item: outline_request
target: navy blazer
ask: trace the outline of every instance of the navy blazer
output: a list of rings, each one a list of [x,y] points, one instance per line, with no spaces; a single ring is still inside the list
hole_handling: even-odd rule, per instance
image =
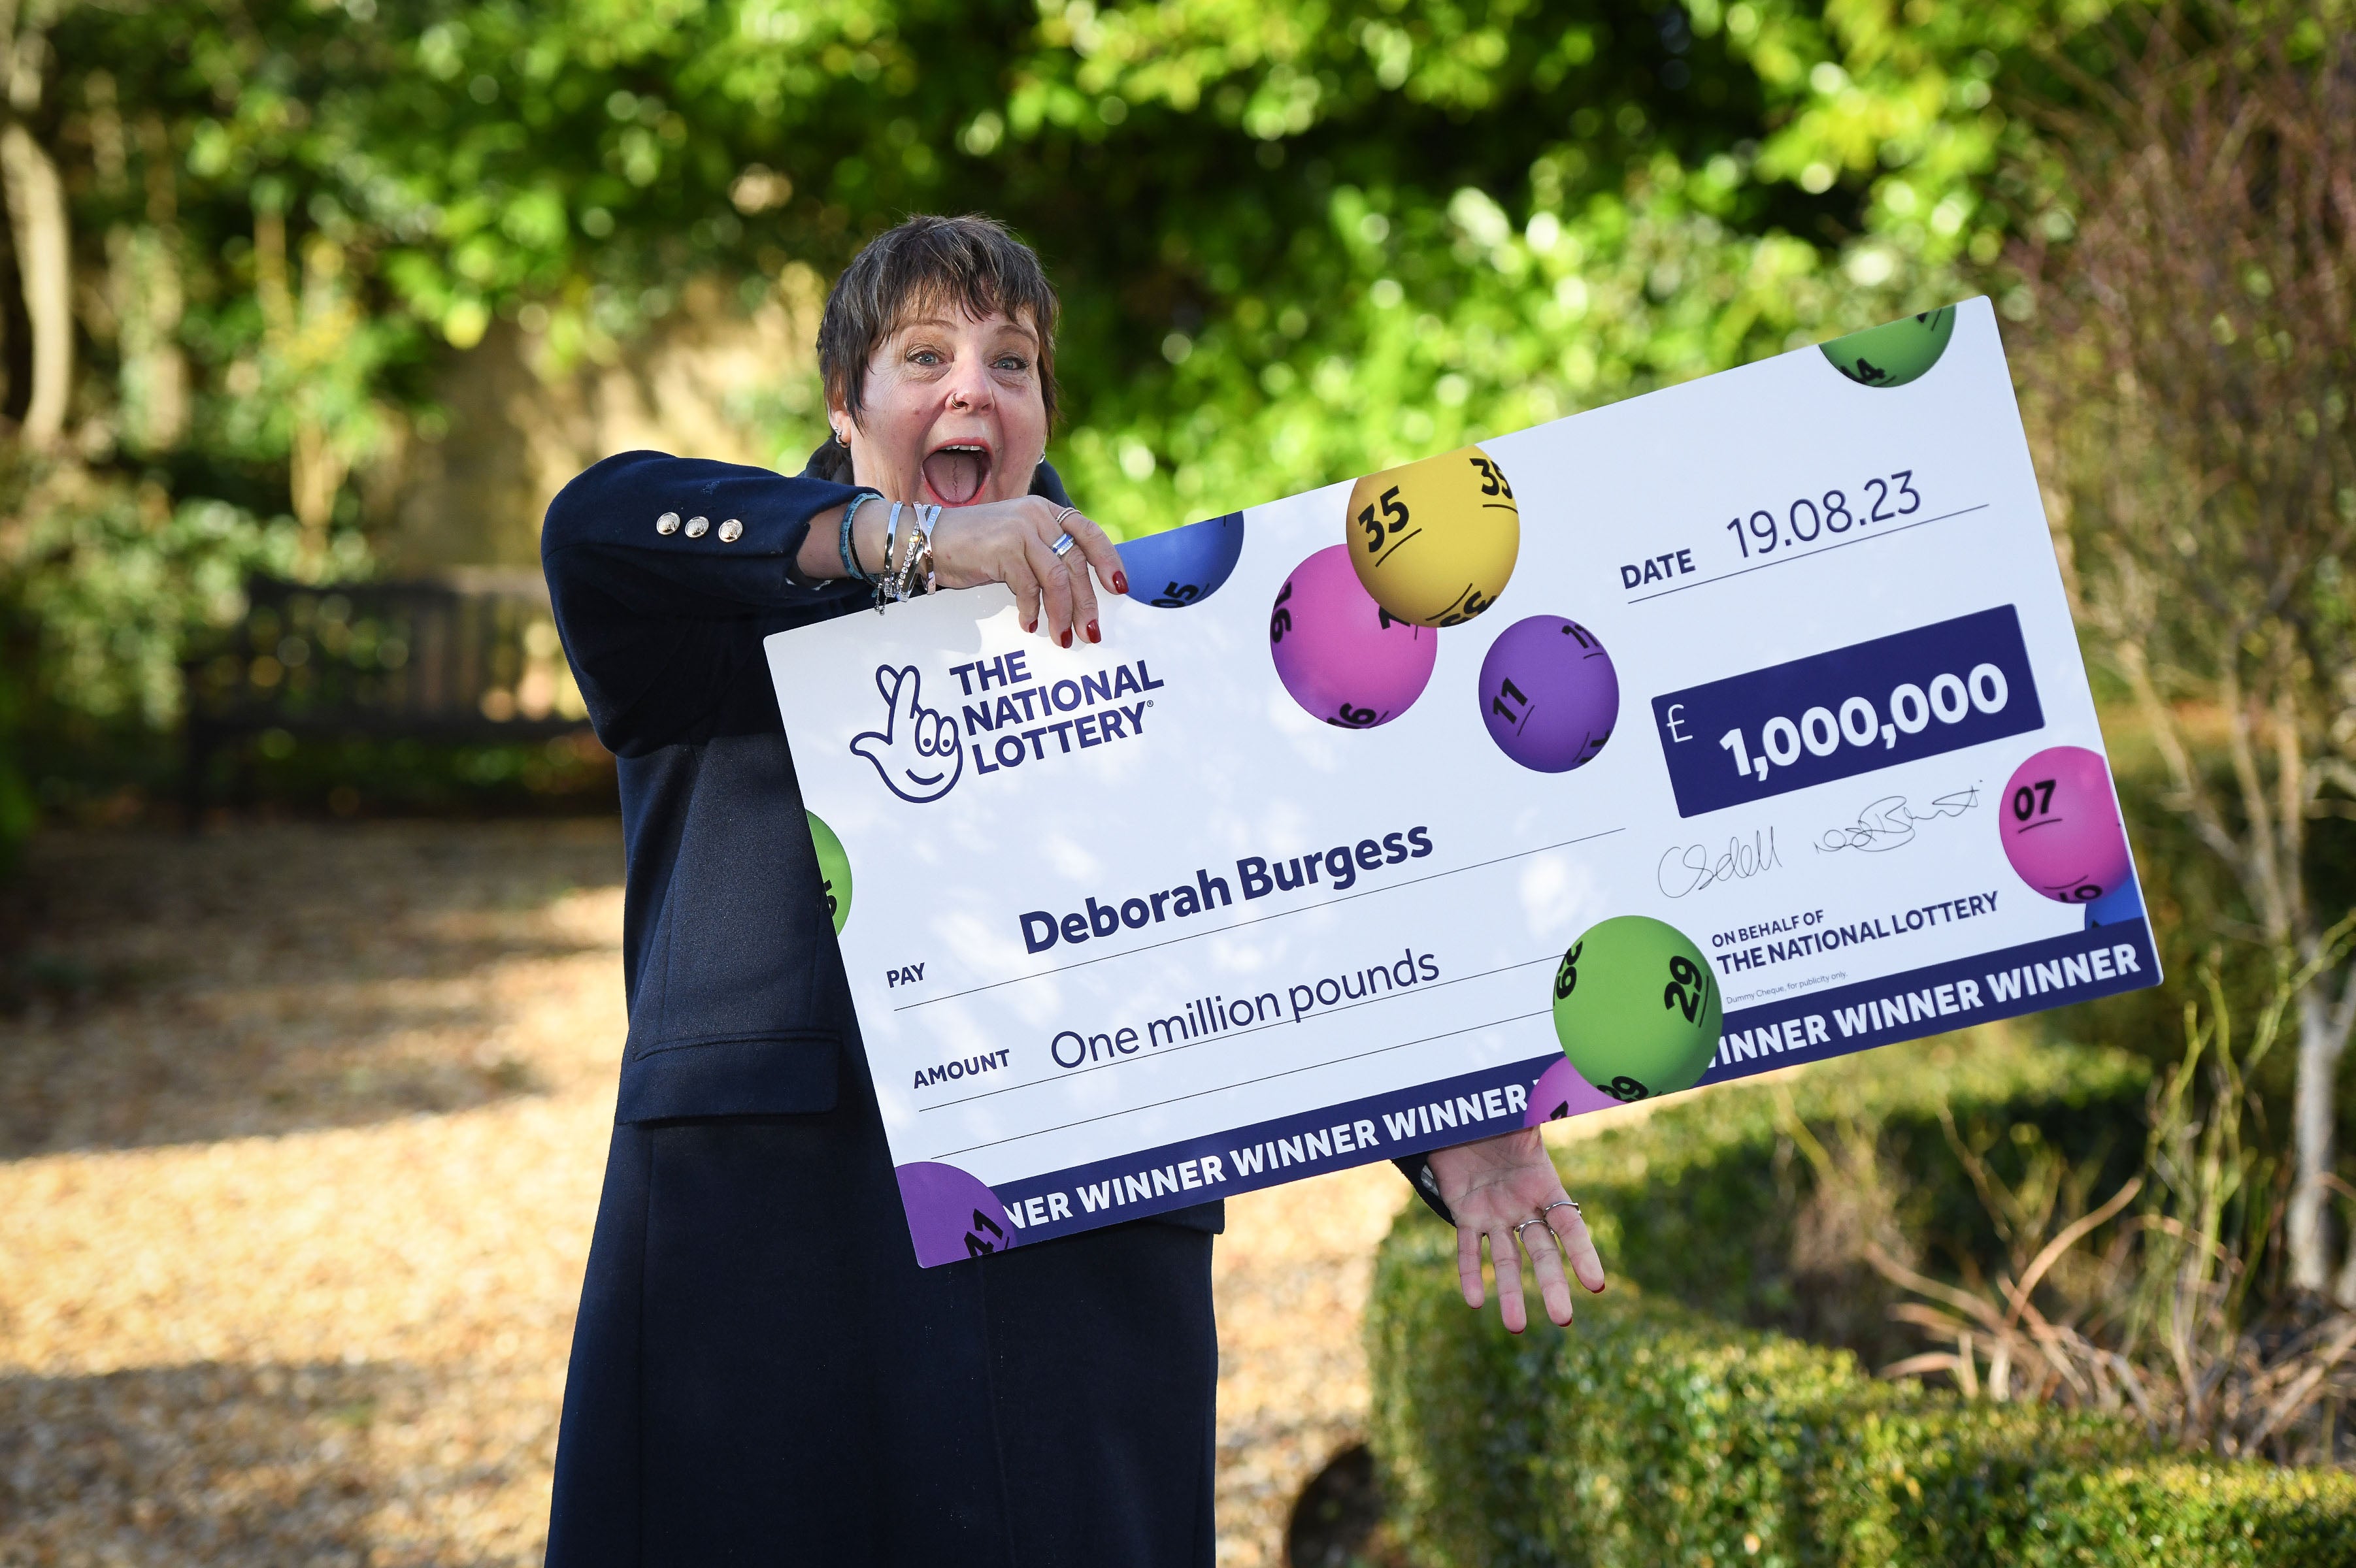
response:
[[[625,982],[629,1018],[616,1119],[626,1124],[680,1118],[815,1113],[834,1107],[841,1051],[860,1049],[856,1023],[763,646],[766,635],[864,608],[873,591],[856,581],[807,578],[796,566],[812,516],[847,502],[858,490],[822,478],[635,451],[600,461],[563,487],[546,514],[541,555],[563,644],[599,739],[616,755],[626,844]],[[1222,1211],[1216,1202],[1163,1216],[1168,1221],[1215,1231]],[[1033,491],[1069,505],[1054,470],[1042,464]]]

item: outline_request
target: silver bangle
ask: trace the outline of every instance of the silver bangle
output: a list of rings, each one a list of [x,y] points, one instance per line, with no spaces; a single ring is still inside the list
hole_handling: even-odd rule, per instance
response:
[[[903,602],[916,596],[918,579],[925,579],[929,592],[931,574],[931,530],[941,510],[938,506],[918,505],[913,508],[908,543],[901,561],[892,579],[892,592],[894,602]]]
[[[921,519],[921,573],[924,583],[924,592],[929,594],[936,591],[932,535],[943,510],[941,506],[935,504],[925,508]]]

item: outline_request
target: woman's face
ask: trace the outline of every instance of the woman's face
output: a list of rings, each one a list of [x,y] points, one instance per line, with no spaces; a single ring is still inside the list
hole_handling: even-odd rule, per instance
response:
[[[1047,422],[1038,367],[1040,341],[1028,323],[997,313],[975,321],[953,302],[943,302],[905,323],[879,345],[868,363],[862,410],[855,421],[840,403],[829,409],[833,426],[851,446],[855,483],[874,487],[889,499],[956,507],[1004,500],[1027,494],[1046,444]]]

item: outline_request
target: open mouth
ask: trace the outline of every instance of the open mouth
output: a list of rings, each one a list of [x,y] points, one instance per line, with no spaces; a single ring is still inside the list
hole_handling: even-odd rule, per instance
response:
[[[972,503],[981,496],[991,464],[991,454],[986,447],[976,443],[951,443],[936,450],[925,461],[921,471],[926,484],[938,502],[951,507]]]

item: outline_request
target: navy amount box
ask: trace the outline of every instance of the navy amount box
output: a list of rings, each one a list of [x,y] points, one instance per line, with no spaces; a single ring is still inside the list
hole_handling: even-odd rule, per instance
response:
[[[2044,721],[2017,613],[2008,604],[1656,697],[1652,707],[1681,816],[1688,817],[2040,729]]]

